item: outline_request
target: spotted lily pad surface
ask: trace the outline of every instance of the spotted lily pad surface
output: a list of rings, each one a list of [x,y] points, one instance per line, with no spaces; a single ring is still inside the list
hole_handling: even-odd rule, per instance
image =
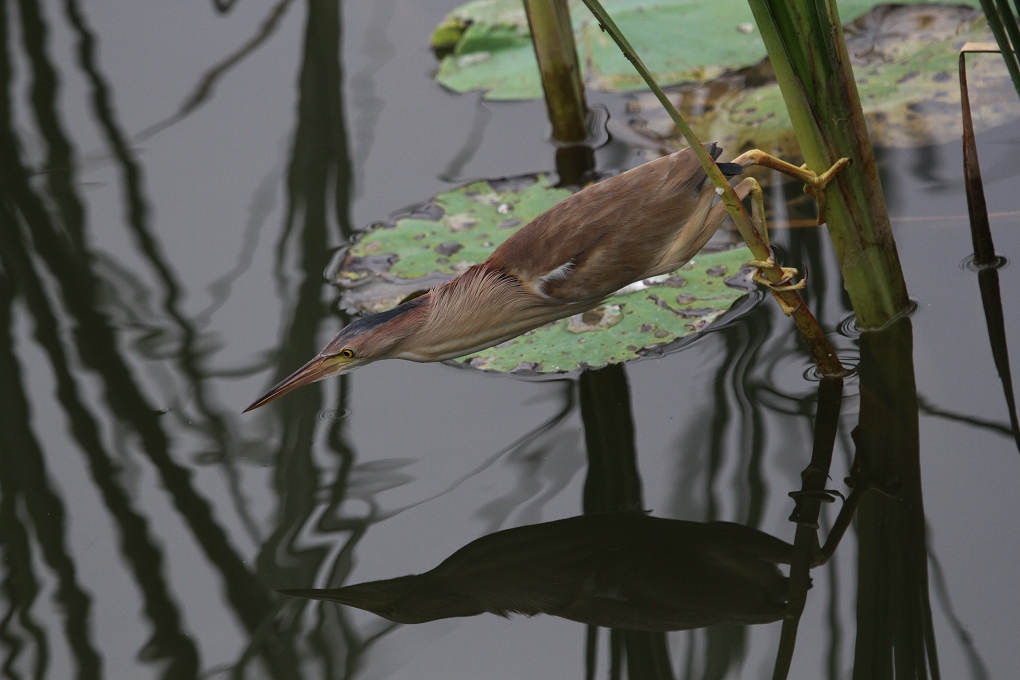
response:
[[[762,60],[766,53],[746,0],[606,0],[602,3],[637,51],[660,85],[707,80]],[[435,79],[454,92],[485,90],[485,98],[497,100],[539,98],[543,94],[522,0],[474,0],[452,11],[435,30],[432,41],[435,48],[453,51],[443,59]],[[604,91],[626,91],[644,89],[644,83],[583,4],[576,0],[569,2],[576,43],[587,87]],[[843,19],[853,19],[881,2],[877,0],[840,0],[839,10]],[[979,0],[966,0],[962,4],[979,7]]]
[[[960,46],[969,41],[986,42],[994,41],[981,11],[966,7],[928,4],[903,6],[883,5],[844,26],[847,46],[872,141],[881,147],[920,146],[947,142],[961,137],[960,93],[957,66]],[[729,149],[762,148],[792,160],[800,153],[780,89],[765,64],[741,74],[732,74],[717,82],[679,87],[669,94],[699,133]],[[968,56],[968,78],[975,128],[980,132],[1016,119],[1020,114],[1016,93],[1001,57],[993,54]],[[629,110],[640,117],[633,122],[643,131],[683,147],[681,137],[657,100],[649,95],[639,95]]]
[[[376,272],[403,279],[415,279],[438,273],[451,277],[472,265],[484,261],[492,251],[519,228],[574,192],[551,186],[548,177],[540,174],[500,180],[478,181],[434,197],[428,204],[392,223],[378,223],[349,250],[348,261],[340,274],[343,283],[353,284],[372,274],[371,268],[360,266],[363,261],[385,261],[375,268]]]
[[[429,203],[392,222],[375,224],[346,252],[335,281],[345,290],[345,303],[349,309],[371,313],[390,309],[410,294],[438,284],[488,257],[492,250],[525,224],[573,192],[552,186],[547,176],[539,174],[500,180],[479,181],[436,196]],[[491,371],[547,373],[618,363],[659,351],[682,338],[703,329],[751,288],[744,265],[752,256],[745,247],[710,253],[704,252],[675,273],[631,285],[594,310],[549,324],[492,348],[453,361],[460,364]]]

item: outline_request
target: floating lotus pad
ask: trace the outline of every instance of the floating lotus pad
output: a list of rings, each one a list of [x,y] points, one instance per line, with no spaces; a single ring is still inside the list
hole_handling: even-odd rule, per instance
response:
[[[428,287],[484,260],[501,243],[529,221],[573,193],[569,190],[552,187],[546,175],[531,175],[503,180],[476,182],[439,195],[408,216],[372,227],[350,248],[336,278],[347,289],[346,302],[357,310],[378,312],[395,306],[411,289]],[[623,362],[659,350],[685,336],[701,330],[747,292],[750,286],[743,266],[752,256],[743,248],[700,255],[678,272],[629,287],[629,292],[611,297],[604,305],[585,314],[552,323],[503,344],[453,361],[491,371],[559,372]]]
[[[746,0],[604,0],[603,4],[661,85],[708,80],[759,61],[767,55]],[[454,50],[442,62],[436,76],[438,82],[457,93],[484,89],[486,99],[509,100],[541,98],[542,92],[539,73],[521,0],[474,0],[452,11],[433,34],[433,46]],[[587,87],[604,91],[626,91],[642,89],[646,86],[609,36],[605,34],[588,10],[578,1],[570,2],[576,44]],[[844,20],[852,19],[880,4],[879,0],[840,0],[839,11]],[[953,3],[979,7],[978,0]]]
[[[418,279],[437,272],[451,276],[484,259],[519,228],[572,194],[571,190],[552,187],[546,175],[529,175],[516,178],[494,181],[479,181],[439,195],[407,217],[398,218],[393,224],[379,223],[360,237],[357,244],[350,249],[347,263],[340,273],[342,280],[352,283],[362,279],[369,273],[356,266],[359,258],[377,260],[381,256],[392,261],[386,267],[386,275],[406,279]]]

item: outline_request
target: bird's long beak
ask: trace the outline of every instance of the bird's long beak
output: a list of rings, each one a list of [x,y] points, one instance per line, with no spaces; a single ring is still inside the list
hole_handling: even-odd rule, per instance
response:
[[[333,357],[319,355],[314,358],[285,379],[273,387],[265,394],[246,408],[243,413],[248,412],[264,405],[302,386],[307,385],[334,374],[337,372],[337,360]]]

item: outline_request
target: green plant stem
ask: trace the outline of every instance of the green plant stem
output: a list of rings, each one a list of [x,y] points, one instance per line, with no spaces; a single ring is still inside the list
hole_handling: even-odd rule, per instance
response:
[[[539,67],[549,118],[553,128],[553,139],[559,142],[570,143],[583,142],[588,136],[586,123],[587,113],[584,96],[584,88],[577,56],[569,10],[566,0],[523,0]]]
[[[667,112],[694,152],[756,260],[763,262],[775,260],[763,228],[758,228],[735,191],[693,131],[666,96],[626,38],[598,0],[582,0],[603,27],[618,45],[626,58],[630,61]],[[803,336],[821,375],[837,376],[846,374],[825,334],[796,290],[777,291],[772,289],[782,306],[794,319],[796,326]],[[759,268],[763,276],[772,284],[788,283],[788,274],[777,265]]]
[[[749,0],[793,123],[805,159],[810,167],[827,167],[840,157],[852,158],[854,167],[836,177],[828,189],[826,215],[830,234],[859,326],[863,329],[881,328],[910,308],[909,301],[868,134],[834,0]]]

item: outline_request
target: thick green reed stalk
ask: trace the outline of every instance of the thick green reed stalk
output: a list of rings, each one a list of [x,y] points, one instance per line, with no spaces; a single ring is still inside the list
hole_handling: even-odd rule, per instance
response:
[[[881,328],[908,309],[909,302],[868,133],[841,27],[835,0],[749,0],[793,123],[807,166],[824,169],[843,156],[853,159],[852,167],[836,176],[827,193],[826,220],[859,326],[863,329]]]

